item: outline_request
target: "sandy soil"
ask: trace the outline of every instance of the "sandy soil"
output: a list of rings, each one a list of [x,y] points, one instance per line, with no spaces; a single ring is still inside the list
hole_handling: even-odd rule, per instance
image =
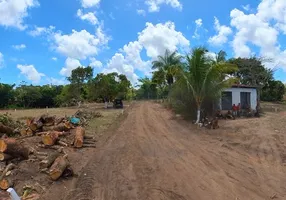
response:
[[[285,113],[270,113],[265,117],[258,119],[241,119],[233,121],[220,121],[221,128],[217,130],[210,130],[200,129],[186,122],[174,119],[173,114],[158,104],[147,102],[133,104],[127,113],[126,119],[122,122],[117,130],[106,134],[106,139],[101,141],[98,148],[94,151],[89,161],[75,180],[72,188],[59,191],[61,187],[53,191],[53,195],[43,199],[90,200],[94,199],[105,200],[152,200],[163,200],[167,199],[190,200],[210,199],[215,200],[245,200],[255,200],[276,198],[281,199],[286,199],[286,177],[285,124]]]

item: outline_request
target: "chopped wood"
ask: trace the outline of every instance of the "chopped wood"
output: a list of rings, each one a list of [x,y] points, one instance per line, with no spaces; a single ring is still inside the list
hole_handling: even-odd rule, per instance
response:
[[[49,175],[52,180],[58,180],[62,175],[65,170],[68,166],[69,165],[68,161],[65,157],[61,156],[59,156],[54,162],[49,171]]]
[[[43,126],[43,131],[68,131],[72,128],[70,124],[71,123],[65,122],[67,123],[61,123],[55,126]]]
[[[61,154],[58,152],[54,152],[52,153],[44,160],[39,163],[40,169],[47,168],[48,168],[52,165],[56,158],[60,156]]]
[[[2,190],[6,190],[11,187],[13,186],[13,182],[10,177],[6,177],[0,180],[0,187]]]
[[[96,145],[94,144],[83,144],[82,148],[83,147],[90,148],[96,148]]]
[[[27,130],[25,129],[21,129],[20,132],[21,137],[22,136],[26,136],[27,134]]]
[[[77,127],[75,130],[74,145],[73,143],[74,147],[79,148],[81,148],[83,146],[85,131],[85,129],[81,127]]]
[[[15,164],[11,163],[10,164],[6,166],[6,167],[2,173],[1,177],[0,175],[0,180],[2,180],[5,176],[7,172],[12,170],[17,166]]]
[[[11,155],[3,153],[0,153],[0,161],[4,161],[11,160],[13,157]]]
[[[30,149],[24,146],[19,142],[15,139],[9,138],[6,139],[0,139],[0,152],[4,153],[9,154],[14,157],[20,157],[24,159],[28,159],[30,151],[28,150]]]
[[[68,144],[60,140],[58,142],[59,145],[63,146],[68,147]]]
[[[42,140],[43,144],[48,145],[46,146],[51,146],[55,144],[57,142],[58,138],[61,133],[62,132],[52,131],[51,132],[47,132],[47,133],[42,135]]]
[[[7,135],[13,134],[14,129],[10,127],[6,126],[1,123],[0,124],[0,133],[4,133],[9,134]]]
[[[85,139],[84,144],[94,144],[95,146],[96,142],[92,141],[86,141]]]
[[[51,116],[47,114],[45,114],[41,116],[43,122],[45,126],[53,126],[55,123],[55,116]]]
[[[27,128],[26,130],[26,134],[29,136],[33,136],[33,130],[31,128]]]

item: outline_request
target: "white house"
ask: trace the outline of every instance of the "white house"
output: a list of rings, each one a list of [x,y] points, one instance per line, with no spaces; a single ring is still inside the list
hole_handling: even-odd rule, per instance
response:
[[[226,89],[222,92],[222,96],[220,104],[220,109],[223,110],[231,110],[233,104],[238,105],[240,102],[241,106],[241,109],[246,109],[249,105],[251,108],[251,109],[255,110],[257,105],[257,91],[256,87],[249,86],[243,85],[234,85],[230,88]]]

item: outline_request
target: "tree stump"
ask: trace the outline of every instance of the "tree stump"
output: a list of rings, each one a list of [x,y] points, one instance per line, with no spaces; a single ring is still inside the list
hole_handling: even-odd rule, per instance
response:
[[[77,127],[75,130],[75,136],[74,143],[74,147],[79,148],[81,148],[83,145],[84,141],[85,129],[81,127]]]
[[[65,170],[68,166],[69,164],[67,159],[63,156],[59,156],[54,162],[51,167],[49,171],[49,175],[52,180],[54,180],[54,181],[59,179]]]

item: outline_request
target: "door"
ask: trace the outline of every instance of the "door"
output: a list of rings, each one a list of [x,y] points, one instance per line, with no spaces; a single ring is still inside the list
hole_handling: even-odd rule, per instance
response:
[[[222,110],[231,110],[232,108],[232,92],[222,92]]]
[[[241,105],[241,109],[245,109],[249,107],[250,109],[251,107],[251,93],[249,92],[241,92],[240,95]]]

